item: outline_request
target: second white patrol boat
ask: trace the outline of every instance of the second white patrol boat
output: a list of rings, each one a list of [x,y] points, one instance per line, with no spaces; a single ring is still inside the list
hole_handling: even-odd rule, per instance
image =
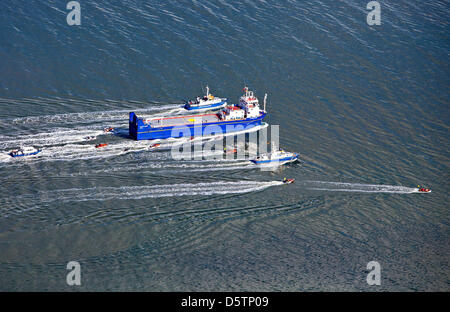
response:
[[[275,149],[273,143],[272,146],[272,151],[269,153],[265,153],[250,160],[252,162],[255,164],[277,164],[277,163],[281,165],[287,163],[294,162],[298,160],[299,155],[298,153],[288,152],[281,149]]]

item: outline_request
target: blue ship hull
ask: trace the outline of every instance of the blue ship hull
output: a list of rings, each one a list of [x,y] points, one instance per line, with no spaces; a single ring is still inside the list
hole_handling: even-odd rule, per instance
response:
[[[162,139],[184,137],[193,137],[202,135],[206,136],[216,134],[222,134],[239,131],[246,130],[260,125],[267,113],[262,112],[259,117],[237,120],[223,121],[221,120],[214,122],[198,124],[188,124],[164,127],[153,127],[149,124],[144,123],[134,112],[131,112],[129,118],[129,133],[131,137],[137,140],[147,140]]]
[[[225,104],[226,104],[226,99],[223,100],[223,101],[216,103],[207,105],[191,106],[190,104],[186,104],[182,107],[185,108],[187,110],[191,111],[202,110],[206,109],[219,108]]]

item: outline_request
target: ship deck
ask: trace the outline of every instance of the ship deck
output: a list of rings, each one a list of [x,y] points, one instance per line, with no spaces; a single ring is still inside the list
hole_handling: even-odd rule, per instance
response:
[[[151,128],[171,127],[176,126],[191,125],[197,123],[204,123],[202,124],[216,122],[220,121],[220,120],[217,114],[204,114],[202,115],[179,116],[173,117],[167,117],[148,119],[142,120],[146,123],[150,123]]]

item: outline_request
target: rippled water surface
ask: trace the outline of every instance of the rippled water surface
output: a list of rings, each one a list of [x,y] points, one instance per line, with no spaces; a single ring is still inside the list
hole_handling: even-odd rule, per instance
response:
[[[449,126],[449,1],[381,1],[381,26],[367,26],[367,1],[272,1],[266,0],[218,1],[81,1],[82,25],[69,27],[66,22],[66,1],[3,1],[0,10],[0,290],[74,290],[66,284],[66,264],[73,259],[81,264],[82,285],[76,290],[235,291],[374,291],[448,291],[450,239],[448,206]],[[128,111],[151,115],[178,108],[181,102],[198,94],[207,83],[213,93],[236,102],[245,83],[261,98],[269,93],[267,123],[280,126],[280,145],[287,150],[299,152],[301,161],[273,171],[260,170],[244,159],[226,160],[175,160],[167,149],[147,150],[149,143],[128,139]],[[39,155],[26,159],[12,159],[5,153],[24,144],[43,148]],[[375,259],[382,267],[382,286],[368,286],[366,264]],[[418,183],[434,190],[429,195],[414,192]],[[282,177],[296,178],[295,184],[282,185]],[[115,127],[115,134],[104,134],[103,127]],[[109,145],[101,150],[93,146],[103,141]]]

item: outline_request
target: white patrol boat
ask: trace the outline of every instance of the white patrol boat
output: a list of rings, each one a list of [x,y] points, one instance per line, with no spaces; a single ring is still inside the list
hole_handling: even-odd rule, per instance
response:
[[[196,97],[196,99],[188,101],[183,107],[187,110],[192,111],[201,111],[218,109],[223,107],[227,105],[227,99],[225,98],[214,97],[213,95],[209,93],[209,88],[210,87],[206,86],[206,95],[202,97]]]
[[[10,151],[9,154],[12,157],[18,157],[29,156],[38,154],[38,153],[42,151],[32,147],[24,147],[19,149]]]
[[[276,149],[274,148],[274,144],[272,144],[272,151],[269,153],[265,153],[250,160],[252,162],[256,164],[277,164],[277,163],[281,165],[287,163],[294,162],[298,160],[299,155],[298,153],[288,152],[281,149]]]

